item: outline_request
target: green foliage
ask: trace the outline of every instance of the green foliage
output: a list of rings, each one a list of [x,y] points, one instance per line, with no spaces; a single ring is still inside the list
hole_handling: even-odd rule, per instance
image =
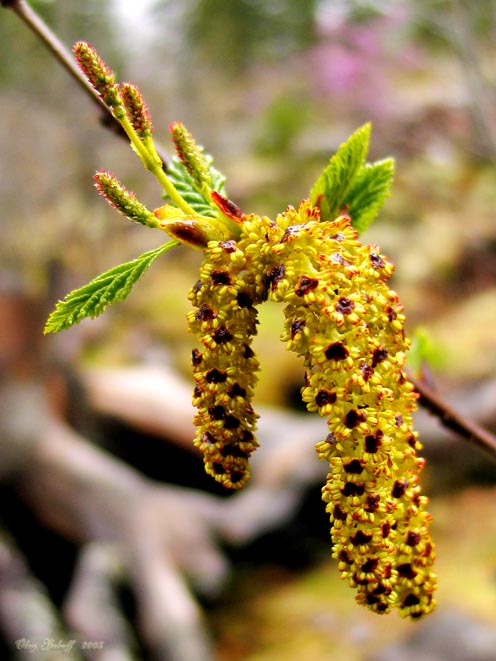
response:
[[[44,330],[45,334],[52,332],[58,332],[79,323],[83,319],[89,317],[93,318],[101,314],[110,304],[126,299],[132,287],[159,255],[163,254],[179,244],[178,240],[172,240],[159,247],[143,254],[131,261],[117,266],[96,277],[84,286],[69,293],[63,301],[59,301],[53,313],[49,316]]]
[[[380,209],[390,194],[395,168],[393,159],[386,159],[370,164],[366,164],[360,168],[347,195],[345,196],[344,203],[351,218],[353,227],[360,233],[366,230],[369,225],[374,221]]]
[[[218,209],[197,187],[193,178],[188,172],[180,160],[178,156],[173,156],[170,163],[167,168],[167,176],[183,199],[193,208],[196,213],[203,216],[218,217]],[[212,189],[222,195],[226,196],[225,187],[225,178],[217,169],[213,167],[213,160],[211,156],[205,155],[206,162],[212,182]]]
[[[423,327],[417,327],[414,332],[411,338],[411,345],[407,359],[409,368],[417,375],[421,373],[423,367],[427,366],[434,369],[441,367],[444,361],[444,357],[442,348],[436,344],[427,329]]]
[[[371,125],[366,124],[355,132],[345,143],[341,145],[311,189],[310,196],[312,203],[320,207],[322,220],[333,220],[343,209],[345,199],[360,168],[364,164],[368,149]]]
[[[394,162],[389,159],[370,164],[365,162],[368,150],[371,126],[366,124],[360,128],[339,148],[313,186],[310,192],[311,202],[320,208],[322,221],[332,220],[345,210],[350,214],[353,226],[360,232],[367,228],[375,218],[380,208],[389,195],[394,171]]]

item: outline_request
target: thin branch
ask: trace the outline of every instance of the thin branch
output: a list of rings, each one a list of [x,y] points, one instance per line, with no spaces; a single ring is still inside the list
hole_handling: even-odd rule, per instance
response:
[[[79,69],[70,52],[25,0],[2,0],[2,5],[6,8],[12,10],[45,45],[68,72],[92,99],[99,109],[105,115],[111,111]],[[116,126],[120,127],[117,121],[112,117],[113,122]]]
[[[496,460],[496,437],[484,428],[466,418],[461,414],[450,407],[438,394],[433,392],[422,380],[418,380],[409,375],[409,379],[420,396],[419,403],[427,410],[436,416],[445,427],[453,431],[482,449],[491,456],[492,460]]]
[[[128,141],[127,136],[120,124],[114,117],[110,109],[82,73],[76,63],[71,53],[40,17],[25,0],[1,0],[1,4],[4,8],[12,10],[45,45],[85,93],[92,99],[99,111],[101,124],[116,134]],[[170,160],[166,152],[158,146],[157,151],[163,163],[167,166]]]

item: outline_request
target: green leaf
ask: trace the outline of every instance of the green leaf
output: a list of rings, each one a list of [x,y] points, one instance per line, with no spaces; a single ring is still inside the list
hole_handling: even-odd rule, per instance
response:
[[[320,207],[322,221],[333,220],[342,210],[355,178],[364,164],[368,150],[370,133],[371,128],[370,124],[366,124],[360,128],[339,148],[315,183],[310,192],[311,203]]]
[[[442,368],[445,364],[447,357],[442,346],[436,343],[428,329],[422,326],[415,328],[411,338],[411,346],[407,356],[407,364],[409,368],[414,374],[419,375],[426,366],[435,370]]]
[[[183,198],[198,214],[215,218],[218,217],[218,210],[204,191],[198,189],[193,178],[187,171],[177,156],[173,156],[170,163],[167,168],[167,175],[179,193]],[[225,190],[225,177],[217,170],[213,166],[213,160],[211,156],[207,155],[205,156],[212,183],[212,189],[224,196],[226,195]]]
[[[45,326],[44,333],[57,332],[71,327],[87,317],[93,318],[99,315],[111,304],[126,298],[132,287],[159,255],[163,254],[180,243],[174,239],[153,250],[144,253],[132,261],[116,266],[95,278],[84,286],[69,293],[64,300],[58,302],[55,309],[49,317]]]
[[[394,159],[385,159],[364,166],[360,168],[349,190],[344,199],[344,203],[351,218],[352,226],[360,233],[366,230],[375,219],[380,209],[390,194],[395,168]]]

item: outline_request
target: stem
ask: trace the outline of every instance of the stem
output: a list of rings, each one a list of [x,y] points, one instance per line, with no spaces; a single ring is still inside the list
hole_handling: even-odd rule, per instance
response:
[[[182,197],[164,172],[162,161],[152,140],[149,140],[147,145],[144,144],[142,139],[139,137],[127,116],[124,116],[118,120],[131,142],[132,147],[142,162],[145,168],[155,176],[170,198],[182,211],[188,215],[194,216],[198,215],[195,211]]]
[[[73,58],[72,54],[46,24],[40,16],[35,12],[25,0],[1,0],[1,4],[4,8],[12,10],[45,45],[76,82],[92,100],[100,111],[101,123],[121,137],[127,139],[126,134],[118,120],[114,117],[110,108],[106,105],[97,92],[82,73]],[[157,148],[160,159],[166,166],[169,162],[169,157],[163,149]]]
[[[25,0],[2,0],[2,6],[13,11],[46,46],[83,90],[88,94],[100,111],[102,124],[123,138],[129,138],[144,165],[158,180],[172,201],[188,215],[195,215],[194,210],[184,201],[166,175],[163,166],[168,164],[169,158],[165,152],[154,145],[153,150],[156,154],[156,158],[145,148],[126,117],[120,120],[115,117],[110,107],[106,105],[100,96],[83,74],[73,59],[72,54],[40,17]]]
[[[465,438],[487,452],[493,460],[496,460],[496,437],[488,431],[477,424],[467,419],[462,415],[454,410],[440,397],[435,393],[422,381],[414,379],[410,374],[408,378],[420,396],[419,403],[425,408],[435,415],[445,427]]]
[[[197,216],[197,212],[183,199],[165,173],[163,169],[156,161],[150,169],[164,189],[171,200],[188,215]]]

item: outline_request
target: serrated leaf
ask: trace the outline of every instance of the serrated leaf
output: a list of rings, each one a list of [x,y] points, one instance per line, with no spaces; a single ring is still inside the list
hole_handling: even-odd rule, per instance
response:
[[[371,128],[370,124],[365,124],[354,133],[345,143],[340,146],[325,169],[316,181],[310,192],[310,198],[312,203],[320,208],[322,221],[332,220],[339,214],[343,207],[348,193],[360,169],[364,164],[368,150],[370,133]]]
[[[386,159],[363,166],[358,172],[349,190],[344,199],[344,203],[351,218],[352,226],[360,233],[366,230],[375,219],[380,209],[390,194],[394,175],[395,165],[393,159]]]
[[[174,239],[153,250],[144,253],[132,261],[118,265],[98,276],[84,286],[69,293],[64,300],[58,302],[55,309],[49,317],[45,326],[44,333],[57,332],[68,328],[78,323],[83,319],[89,317],[93,318],[99,315],[110,305],[126,298],[134,284],[150,266],[156,258],[179,244],[178,240]]]
[[[202,191],[198,190],[192,177],[187,171],[177,156],[173,156],[170,163],[167,168],[167,175],[185,201],[200,215],[218,218],[218,210],[209,198]],[[213,166],[213,161],[212,157],[207,155],[206,160],[212,183],[212,189],[225,196],[225,177],[217,170]]]

